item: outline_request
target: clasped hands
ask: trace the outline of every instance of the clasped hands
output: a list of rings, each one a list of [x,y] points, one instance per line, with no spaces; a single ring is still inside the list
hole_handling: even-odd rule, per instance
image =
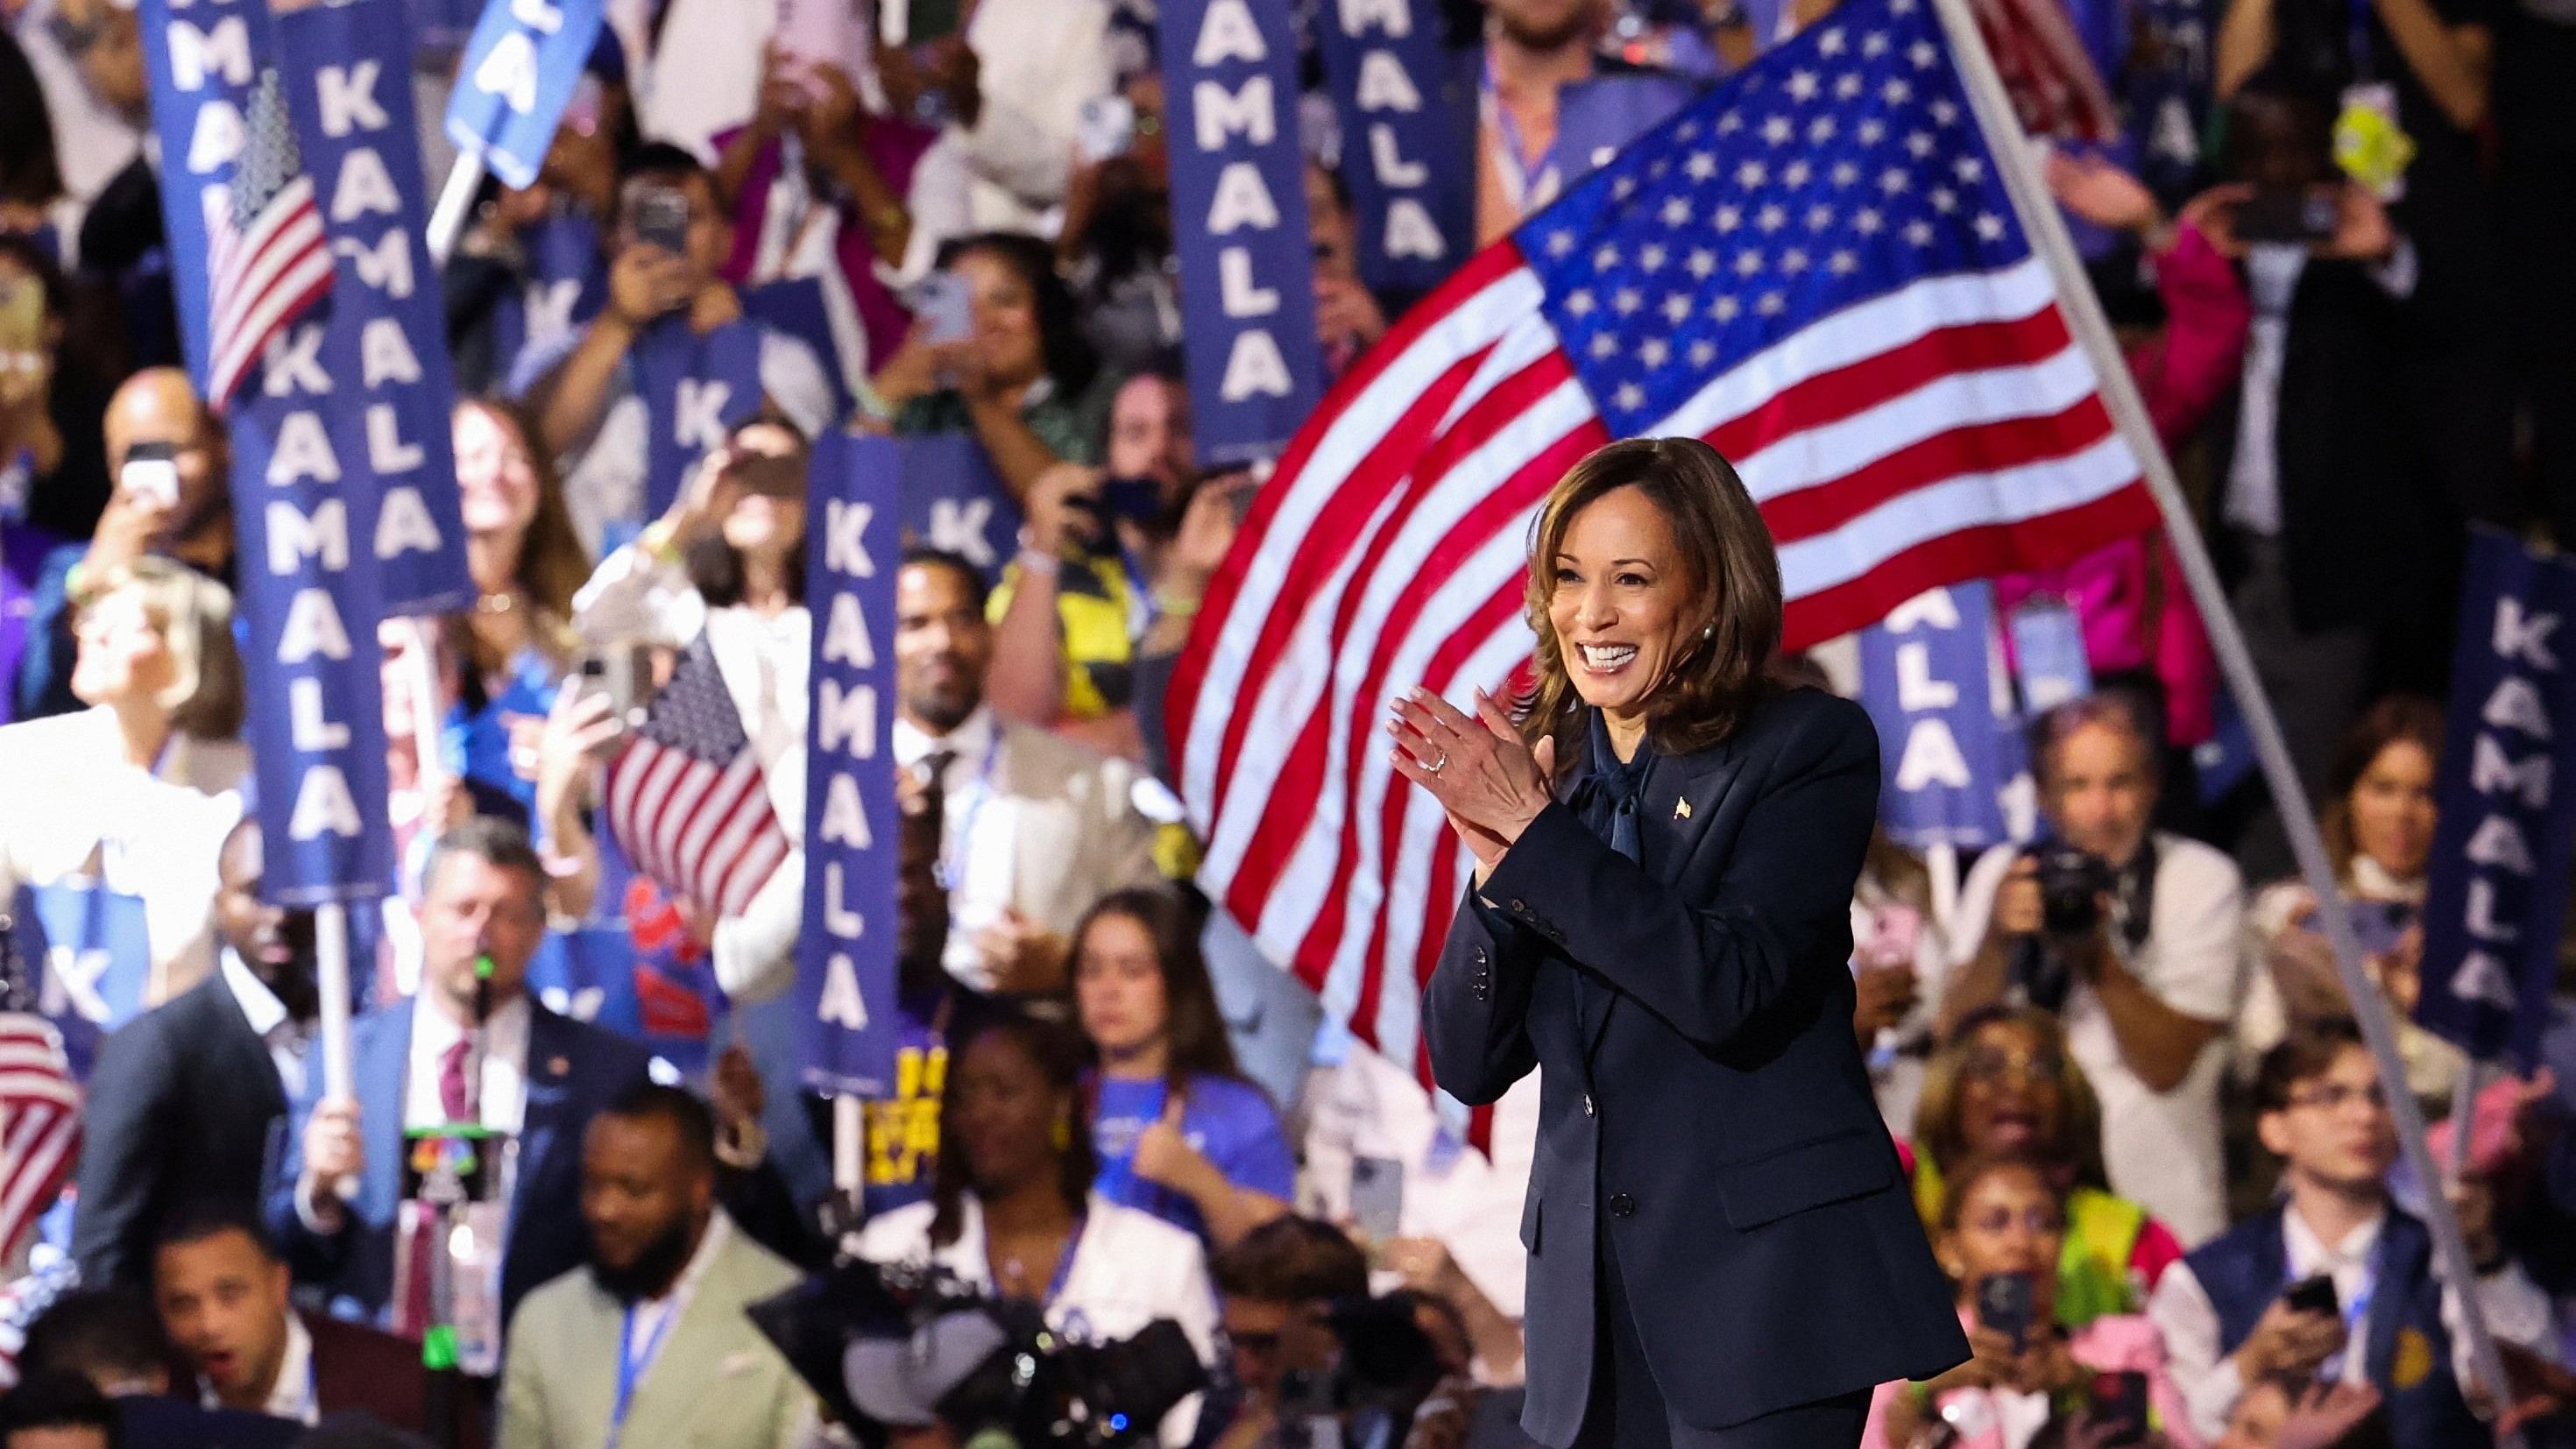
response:
[[[1453,830],[1475,855],[1479,883],[1492,871],[1519,836],[1553,799],[1554,740],[1542,738],[1534,751],[1525,743],[1501,704],[1481,689],[1476,691],[1476,715],[1468,716],[1429,690],[1418,687],[1396,700],[1386,728],[1398,743],[1389,758],[1395,769],[1436,798]]]

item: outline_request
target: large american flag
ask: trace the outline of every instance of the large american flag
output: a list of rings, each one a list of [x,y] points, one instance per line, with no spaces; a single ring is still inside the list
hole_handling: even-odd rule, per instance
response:
[[[247,101],[244,144],[223,204],[215,205],[209,218],[210,309],[208,395],[218,409],[229,402],[270,341],[328,293],[334,267],[310,177],[304,174],[277,68],[263,67]]]
[[[739,914],[792,848],[770,802],[765,776],[703,632],[682,655],[668,683],[649,704],[645,720],[608,769],[606,815],[613,838],[632,865],[675,897],[686,898],[725,917]]]
[[[1206,846],[1201,884],[1362,1038],[1428,1076],[1417,1010],[1462,884],[1463,857],[1435,804],[1391,771],[1379,725],[1394,694],[1420,683],[1455,699],[1512,677],[1532,647],[1523,612],[1527,541],[1538,503],[1574,462],[1615,437],[1704,437],[1738,466],[1780,545],[1792,649],[1868,624],[1929,586],[2057,562],[2153,523],[2153,506],[1998,175],[1929,0],[1855,0],[1664,124],[1506,238],[1472,258],[1338,384],[1288,449],[1216,582],[1169,692],[1169,715],[1184,799]]]
[[[42,1216],[59,1197],[77,1161],[81,1139],[82,1094],[72,1077],[60,1035],[44,1017],[25,1011],[0,1012],[0,1262],[14,1262]]]

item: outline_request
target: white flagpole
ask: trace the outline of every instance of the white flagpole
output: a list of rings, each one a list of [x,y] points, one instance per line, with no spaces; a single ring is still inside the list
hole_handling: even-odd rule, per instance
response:
[[[347,905],[338,901],[318,905],[315,914],[320,1047],[324,1099],[354,1098],[353,1062],[351,1044],[352,984]]]
[[[1930,0],[1946,31],[1971,107],[2036,255],[2049,267],[2066,323],[2098,374],[2103,401],[2141,466],[2194,602],[2202,615],[2224,678],[2242,713],[2271,795],[2334,951],[2337,967],[2397,1124],[2403,1156],[2426,1191],[2424,1209],[2442,1276],[2457,1289],[2477,1374],[2498,1406],[2510,1401],[2501,1361],[2475,1289],[2477,1277],[2459,1222],[2441,1188],[2446,1179],[2429,1150],[2422,1112],[2408,1088],[2394,1027],[2369,975],[2329,857],[2278,721],[2176,475],[2047,186],[1966,0]],[[2518,1446],[2520,1436],[2502,1436],[2498,1443]]]
[[[434,207],[426,228],[426,242],[433,266],[443,267],[460,239],[470,214],[473,200],[485,174],[484,158],[479,148],[459,151]]]

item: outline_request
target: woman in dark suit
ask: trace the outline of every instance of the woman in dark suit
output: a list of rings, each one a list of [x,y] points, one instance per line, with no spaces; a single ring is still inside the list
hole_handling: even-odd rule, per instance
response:
[[[1873,823],[1880,774],[1874,730],[1859,707],[1819,691],[1782,689],[1766,675],[1783,627],[1779,565],[1765,524],[1735,471],[1704,443],[1665,439],[1610,444],[1576,466],[1546,500],[1534,541],[1528,598],[1540,685],[1523,724],[1481,694],[1474,718],[1419,690],[1397,704],[1395,767],[1436,797],[1476,859],[1475,884],[1455,920],[1425,1002],[1431,1060],[1440,1086],[1473,1105],[1544,1064],[1541,1118],[1521,1233],[1529,1251],[1527,1431],[1543,1445],[1847,1448],[1859,1441],[1873,1384],[1930,1376],[1968,1357],[1964,1338],[1902,1178],[1851,1029],[1848,905]]]

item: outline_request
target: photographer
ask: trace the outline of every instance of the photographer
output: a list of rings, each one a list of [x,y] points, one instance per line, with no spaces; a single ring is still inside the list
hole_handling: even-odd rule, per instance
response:
[[[2225,1054],[2210,1049],[2243,997],[2238,953],[2244,894],[2235,865],[2204,844],[2149,829],[2157,798],[2158,732],[2138,704],[2123,694],[2098,694],[2052,709],[2034,728],[2031,755],[2051,844],[2030,852],[1992,851],[1971,871],[1962,889],[1957,941],[1974,944],[1943,993],[1944,1035],[1985,1005],[2016,995],[2064,1016],[2071,1051],[2097,1090],[2102,1108],[2104,1161],[2110,1188],[2162,1218],[2186,1245],[2206,1241],[2226,1226],[2218,1099]]]

